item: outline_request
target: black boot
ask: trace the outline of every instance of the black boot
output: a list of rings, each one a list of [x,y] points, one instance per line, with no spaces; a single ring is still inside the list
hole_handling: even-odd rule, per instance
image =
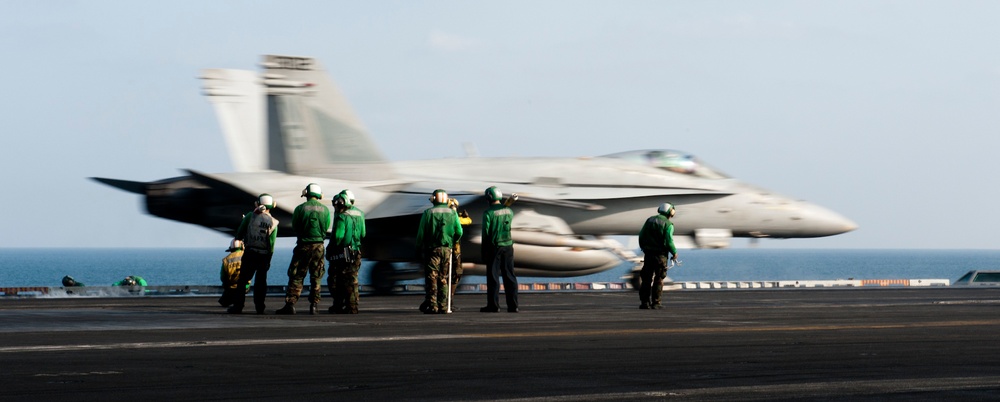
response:
[[[296,313],[294,307],[292,303],[286,303],[284,307],[276,311],[275,314],[282,315],[295,315]]]
[[[309,312],[310,310],[310,315],[315,315],[317,314],[317,310],[318,308],[317,303],[312,303],[311,302]]]

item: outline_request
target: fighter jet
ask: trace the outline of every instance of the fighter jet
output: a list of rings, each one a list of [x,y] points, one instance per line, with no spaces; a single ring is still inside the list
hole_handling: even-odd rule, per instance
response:
[[[300,192],[308,183],[318,183],[328,195],[347,188],[355,192],[358,207],[366,211],[368,234],[363,246],[363,259],[374,263],[373,281],[384,284],[404,278],[397,263],[418,261],[415,236],[421,212],[432,204],[427,200],[434,189],[445,189],[474,219],[462,240],[463,260],[469,274],[485,274],[485,268],[479,255],[480,227],[476,221],[488,204],[483,191],[490,186],[521,195],[514,207],[515,272],[520,276],[569,277],[592,274],[613,268],[635,254],[608,236],[635,236],[645,219],[663,202],[676,204],[675,237],[682,247],[725,248],[733,237],[766,238],[806,238],[836,235],[856,229],[855,223],[826,208],[745,184],[707,165],[688,152],[666,149],[638,150],[591,157],[563,157],[499,158],[475,157],[389,162],[374,144],[366,128],[316,59],[308,57],[265,55],[261,64],[263,72],[212,68],[202,72],[203,91],[217,111],[235,172],[210,173],[187,170],[183,176],[148,182],[93,178],[102,183],[144,196],[147,212],[158,217],[199,225],[231,236],[259,193],[270,193],[278,201],[274,214],[280,221],[279,236],[292,236],[290,213],[301,201]]]

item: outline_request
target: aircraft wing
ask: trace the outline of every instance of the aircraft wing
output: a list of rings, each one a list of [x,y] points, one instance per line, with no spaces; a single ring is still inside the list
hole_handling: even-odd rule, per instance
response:
[[[470,187],[467,182],[462,184],[443,185],[439,183],[415,183],[391,194],[370,211],[365,213],[367,218],[374,219],[410,215],[419,215],[430,206],[428,199],[435,188],[463,188],[478,187],[487,188],[488,184],[478,184]],[[523,206],[533,204],[555,206],[566,208],[592,211],[603,210],[604,206],[597,204],[563,199],[521,195],[519,193],[518,205]],[[480,205],[487,205],[484,193],[479,191],[448,191],[449,197],[458,200],[461,206]],[[511,193],[504,192],[504,197],[509,197]]]
[[[448,188],[447,186],[435,187],[430,184],[417,183],[391,193],[376,206],[365,213],[367,219],[375,219],[414,215],[419,216],[426,209],[431,206],[429,199],[434,190],[438,188]],[[468,192],[448,192],[449,197],[458,200],[460,205],[469,205],[484,198],[484,194],[472,194]]]

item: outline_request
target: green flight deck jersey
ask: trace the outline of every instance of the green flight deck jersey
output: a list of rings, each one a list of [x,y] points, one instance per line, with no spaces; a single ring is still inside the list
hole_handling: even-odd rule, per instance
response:
[[[504,204],[491,204],[489,208],[483,213],[483,229],[482,236],[484,244],[489,244],[497,247],[510,246],[514,244],[511,235],[511,227],[513,215],[512,209],[503,205]]]
[[[361,240],[365,237],[366,233],[365,220],[363,211],[352,206],[336,214],[334,220],[333,229],[330,240],[330,246],[343,248],[350,247],[355,250],[359,250],[361,245]]]
[[[658,214],[647,219],[640,231],[639,236],[639,243],[640,247],[645,254],[656,255],[666,255],[668,252],[674,255],[678,252],[673,241],[673,235],[674,229],[673,224],[668,217],[661,214]]]
[[[298,244],[307,243],[322,243],[324,239],[331,222],[331,214],[329,209],[325,205],[315,198],[309,198],[307,201],[297,206],[294,211],[292,221],[293,230],[296,235]]]
[[[416,243],[419,248],[425,249],[441,247],[445,247],[452,248],[455,243],[461,239],[463,232],[458,214],[447,205],[447,203],[436,204],[432,207],[425,210],[422,215],[416,238]]]

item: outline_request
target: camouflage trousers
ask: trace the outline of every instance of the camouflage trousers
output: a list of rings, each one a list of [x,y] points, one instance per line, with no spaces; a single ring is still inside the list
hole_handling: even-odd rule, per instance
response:
[[[452,274],[450,295],[453,299],[458,285],[462,277],[463,271],[461,259],[461,254],[457,250],[452,253]],[[447,270],[447,266],[443,269]]]
[[[667,255],[658,255],[644,254],[643,266],[640,272],[640,276],[641,280],[639,292],[641,303],[645,304],[656,305],[660,304],[663,288],[663,281],[666,276]]]
[[[359,250],[352,250],[352,254],[350,260],[345,259],[331,260],[328,280],[328,287],[330,294],[333,299],[333,309],[336,311],[346,311],[355,313],[358,311],[359,289],[358,276],[361,263],[361,254]]]
[[[425,301],[429,306],[430,310],[437,311],[447,311],[450,292],[448,285],[448,265],[452,255],[452,249],[449,247],[436,247],[425,252]]]
[[[309,302],[319,304],[322,278],[325,273],[324,250],[323,243],[308,243],[306,244],[297,244],[293,250],[293,257],[288,269],[289,280],[285,299],[286,303],[295,304],[298,300],[303,288],[304,279],[307,274],[310,279],[310,289]]]
[[[457,248],[452,253],[452,273],[450,293],[450,297],[454,298],[455,293],[463,275],[464,270],[462,266],[461,255]],[[425,267],[425,300],[421,307],[421,312],[430,305],[431,285],[426,264]],[[448,270],[447,266],[444,266],[441,271],[446,271]]]

